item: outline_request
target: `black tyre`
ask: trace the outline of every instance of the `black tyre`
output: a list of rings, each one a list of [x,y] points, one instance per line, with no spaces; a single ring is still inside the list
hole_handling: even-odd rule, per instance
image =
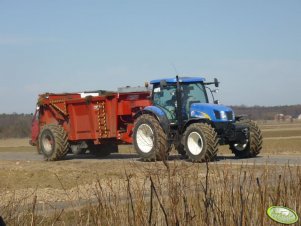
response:
[[[42,153],[44,156],[45,160],[52,161],[63,159],[66,155],[69,149],[68,144],[68,138],[67,134],[63,128],[62,126],[50,124],[43,127],[39,135],[39,139],[38,143],[39,145],[39,149]]]
[[[89,145],[88,150],[89,150],[91,154],[95,155],[97,157],[104,157],[108,156],[112,153],[114,153],[118,152],[118,146],[116,142],[112,141],[113,142],[108,142],[101,144],[97,145],[91,144]]]
[[[153,116],[146,114],[142,114],[136,121],[134,126],[133,135],[133,139],[134,147],[137,153],[138,153],[142,160],[147,161],[163,160],[167,159],[169,153],[170,147],[167,141],[167,136],[164,132],[158,121]]]
[[[262,148],[263,140],[262,134],[260,129],[257,124],[257,123],[251,120],[242,120],[239,122],[249,126],[250,133],[250,137],[247,143],[243,144],[234,143],[230,144],[230,148],[233,153],[234,153],[236,157],[241,158],[249,158],[257,156],[260,152]]]
[[[36,150],[39,155],[42,154],[43,154],[40,148],[39,141],[37,141],[36,148]]]
[[[185,148],[186,152],[188,156],[193,162],[197,162],[212,161],[215,157],[217,153],[218,149],[218,143],[217,134],[214,129],[209,124],[203,123],[193,123],[187,128],[184,134]]]
[[[71,150],[67,151],[75,155],[81,155],[85,154],[87,150],[86,148],[82,148],[78,145],[70,145],[70,149]]]

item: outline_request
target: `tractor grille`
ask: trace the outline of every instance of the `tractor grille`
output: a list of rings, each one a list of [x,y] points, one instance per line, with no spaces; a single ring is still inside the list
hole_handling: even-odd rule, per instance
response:
[[[234,120],[234,116],[232,111],[227,111],[226,113],[225,111],[227,118],[227,120]],[[220,120],[221,118],[220,112],[216,110],[214,110],[214,113],[217,120]]]
[[[220,112],[215,110],[214,109],[214,113],[217,120],[220,120],[221,119]]]
[[[228,111],[227,113],[226,111],[227,119],[229,120],[233,120],[234,119],[233,114],[233,112],[232,111]]]

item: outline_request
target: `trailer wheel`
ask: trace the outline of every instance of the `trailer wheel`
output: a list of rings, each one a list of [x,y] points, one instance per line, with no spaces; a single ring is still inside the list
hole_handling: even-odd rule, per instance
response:
[[[248,142],[244,144],[240,144],[234,143],[230,144],[230,148],[233,153],[234,153],[236,157],[241,158],[249,158],[257,156],[260,152],[262,148],[263,140],[262,134],[260,129],[257,124],[257,123],[251,120],[241,120],[240,122],[248,125],[250,130],[250,138]]]
[[[218,149],[218,143],[217,134],[214,129],[209,124],[203,123],[193,123],[187,128],[184,134],[185,146],[186,152],[188,156],[193,162],[197,162],[212,161],[215,157],[217,153]]]
[[[167,136],[164,132],[157,119],[152,116],[148,114],[142,114],[136,121],[134,126],[133,135],[134,147],[136,151],[139,155],[143,161],[148,161],[163,160],[167,159],[169,152],[170,146],[167,141]]]
[[[62,126],[50,124],[43,127],[41,132],[39,136],[39,148],[43,154],[46,161],[51,161],[59,160],[65,157],[68,151],[68,138],[67,134],[63,128]]]

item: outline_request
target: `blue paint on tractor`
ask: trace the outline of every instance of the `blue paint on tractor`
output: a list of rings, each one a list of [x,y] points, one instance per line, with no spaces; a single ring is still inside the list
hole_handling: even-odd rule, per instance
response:
[[[200,82],[204,82],[205,80],[205,78],[201,77],[179,77],[179,82],[182,83],[187,83]],[[176,83],[177,81],[175,77],[174,78],[170,78],[160,79],[150,81],[150,84],[158,84],[163,80],[164,80],[168,83]]]
[[[235,116],[233,110],[229,107],[222,105],[213,104],[205,103],[196,103],[191,105],[190,112],[190,117],[193,118],[206,118],[214,122],[224,122],[231,121],[231,122],[235,121]]]
[[[165,116],[165,112],[160,108],[155,106],[148,106],[143,109],[151,112],[154,112],[157,116],[161,116],[159,117]]]

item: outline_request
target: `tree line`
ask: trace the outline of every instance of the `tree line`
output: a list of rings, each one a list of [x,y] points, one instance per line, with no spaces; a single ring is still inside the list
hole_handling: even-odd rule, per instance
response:
[[[0,114],[0,139],[11,138],[23,138],[28,137],[30,136],[31,128],[32,115],[30,114],[18,114],[14,113],[12,114]]]
[[[31,129],[31,124],[33,116],[32,114],[20,114],[14,113],[12,114],[0,114],[0,139],[11,138],[23,138],[30,137]],[[276,114],[290,115],[294,118],[297,118],[301,113],[301,105],[281,106],[268,107],[262,106],[253,106],[251,107],[242,105],[240,106],[231,106],[236,115],[248,115],[251,119],[256,120],[274,120]]]
[[[296,119],[301,113],[301,105],[278,106],[269,107],[261,106],[254,106],[250,107],[242,105],[240,106],[231,106],[234,111],[236,115],[248,115],[251,119],[256,120],[273,120],[275,119],[275,115],[279,114],[288,115],[292,116],[293,119]]]

